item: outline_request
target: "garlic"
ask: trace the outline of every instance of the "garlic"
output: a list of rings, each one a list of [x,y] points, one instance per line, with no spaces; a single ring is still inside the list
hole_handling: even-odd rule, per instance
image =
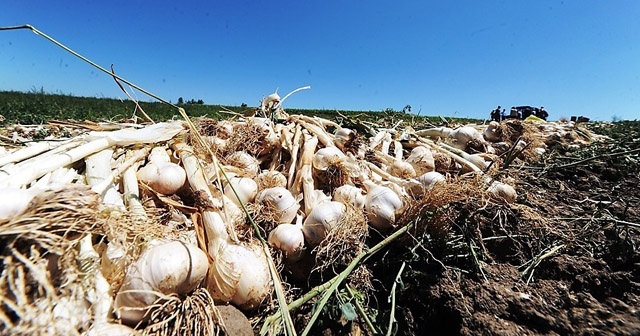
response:
[[[302,229],[307,243],[312,246],[317,246],[336,225],[342,220],[346,210],[346,206],[340,202],[328,201],[315,206],[309,215],[305,219]]]
[[[336,147],[326,147],[318,150],[313,156],[312,162],[313,168],[319,170],[324,171],[330,166],[334,164],[341,159],[347,157],[341,150]]]
[[[515,202],[517,197],[517,193],[513,187],[507,184],[497,181],[493,181],[487,190],[487,191],[493,200],[498,202],[507,203],[511,204]]]
[[[364,207],[365,198],[362,193],[362,189],[359,188],[352,185],[344,185],[334,190],[333,200],[345,204],[350,204],[359,209],[363,209]]]
[[[253,178],[257,175],[260,169],[260,164],[257,159],[245,152],[239,151],[233,153],[226,158],[227,166],[225,166],[225,171],[235,172],[238,176]]]
[[[403,203],[398,194],[391,189],[390,188],[378,185],[370,181],[366,181],[365,185],[367,189],[367,194],[365,198],[365,210],[371,226],[379,230],[386,230],[392,228],[397,216],[403,208]]]
[[[298,220],[296,224],[280,224],[270,232],[268,239],[270,245],[282,251],[289,262],[294,262],[302,258],[304,245],[304,235],[302,229],[302,215],[297,215]]]
[[[355,138],[356,134],[355,132],[350,129],[346,128],[338,128],[335,132],[335,143],[340,149],[344,151],[345,150],[345,146]]]
[[[241,203],[246,205],[254,201],[257,193],[258,187],[257,183],[252,179],[244,177],[229,177],[229,183],[225,185],[224,190],[224,195],[240,208],[242,208]]]
[[[256,202],[263,204],[273,211],[275,215],[275,220],[279,223],[291,223],[295,217],[300,207],[299,202],[293,196],[290,191],[283,187],[275,187],[262,190],[256,197]]]
[[[445,182],[445,178],[441,173],[437,172],[428,172],[424,174],[417,178],[419,182],[423,185],[424,189],[427,190],[433,187],[436,183],[440,183]]]
[[[172,162],[164,147],[154,147],[148,158],[148,163],[138,171],[137,176],[139,180],[147,184],[150,188],[159,193],[166,195],[170,195],[174,194],[185,184],[186,178],[186,172],[182,167]]]
[[[467,147],[468,143],[475,140],[484,143],[484,139],[482,135],[478,130],[473,127],[469,126],[464,126],[457,129],[453,132],[452,137],[454,141],[453,146],[464,151]]]
[[[38,191],[34,189],[21,189],[10,187],[0,189],[0,219],[8,219],[19,215],[25,211],[29,205],[31,201]]]
[[[274,170],[263,170],[255,179],[258,186],[258,191],[260,191],[268,188],[277,187],[287,187],[287,179],[284,174],[278,171]]]
[[[389,173],[399,178],[408,179],[416,177],[416,172],[412,164],[408,162],[401,160],[395,160],[388,169]]]
[[[150,247],[145,250],[137,261],[130,265],[121,287],[116,296],[114,306],[116,313],[126,324],[135,325],[149,316],[150,309],[154,307],[157,300],[165,295],[174,293],[180,295],[184,295],[196,288],[204,278],[208,269],[208,259],[205,253],[196,246],[177,241],[163,241],[155,240],[150,243]]]
[[[427,172],[433,171],[435,168],[435,164],[433,154],[430,149],[424,146],[418,146],[413,148],[410,154],[407,158],[406,161],[413,165],[413,167],[417,175],[422,175]]]
[[[500,128],[500,123],[499,123],[495,121],[491,121],[486,129],[484,130],[483,135],[484,139],[491,142],[497,142],[501,141],[501,134],[502,132]]]

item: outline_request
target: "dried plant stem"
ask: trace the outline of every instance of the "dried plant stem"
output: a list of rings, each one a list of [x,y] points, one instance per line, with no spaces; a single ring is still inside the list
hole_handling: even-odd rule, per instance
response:
[[[397,284],[401,282],[401,275],[403,271],[406,264],[404,260],[397,274],[391,289],[390,301],[391,305],[391,310],[389,320],[389,324],[387,330],[387,334],[385,335],[389,336],[392,335],[393,327],[394,322],[396,322],[395,315],[395,296]]]

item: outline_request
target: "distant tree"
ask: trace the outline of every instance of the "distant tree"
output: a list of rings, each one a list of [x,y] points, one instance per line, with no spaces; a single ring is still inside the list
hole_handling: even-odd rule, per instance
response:
[[[195,103],[202,105],[204,104],[204,101],[201,99],[200,99]]]
[[[405,113],[411,113],[411,105],[407,105],[403,108],[402,112]]]
[[[183,105],[184,104],[184,100],[183,97],[179,97],[177,104],[179,105]]]
[[[242,103],[241,106],[242,108],[246,108],[248,105],[246,103]]]

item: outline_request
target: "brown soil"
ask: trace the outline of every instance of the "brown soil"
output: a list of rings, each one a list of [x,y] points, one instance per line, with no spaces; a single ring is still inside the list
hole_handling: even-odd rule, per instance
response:
[[[472,256],[451,257],[451,247],[434,244],[424,246],[432,255],[428,260],[411,261],[403,274],[403,289],[396,294],[395,316],[398,321],[397,335],[422,335],[426,332],[445,335],[640,335],[640,256],[638,252],[640,213],[640,177],[636,155],[631,159],[606,157],[606,154],[631,148],[614,148],[615,143],[593,145],[585,156],[599,158],[572,166],[563,158],[551,159],[544,170],[526,169],[509,173],[518,177],[518,204],[509,207],[492,205],[479,209],[472,201],[455,204],[447,214],[454,225],[450,232],[460,234],[466,242],[476,243],[477,263]],[[398,270],[403,257],[385,264],[386,268]],[[390,287],[396,273],[382,282]],[[380,296],[388,295],[388,286]]]

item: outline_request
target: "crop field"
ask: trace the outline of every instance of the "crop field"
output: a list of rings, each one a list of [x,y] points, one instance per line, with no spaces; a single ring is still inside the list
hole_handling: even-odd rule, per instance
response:
[[[20,335],[126,335],[135,333],[149,335],[257,335],[640,335],[640,122],[586,123],[509,120],[497,123],[406,114],[392,111],[376,112],[294,110],[279,105],[280,97],[269,95],[256,107],[234,107],[198,104],[182,104],[187,115],[165,104],[125,101],[40,93],[0,92],[1,129],[0,186],[6,207],[0,214],[0,333]]]

